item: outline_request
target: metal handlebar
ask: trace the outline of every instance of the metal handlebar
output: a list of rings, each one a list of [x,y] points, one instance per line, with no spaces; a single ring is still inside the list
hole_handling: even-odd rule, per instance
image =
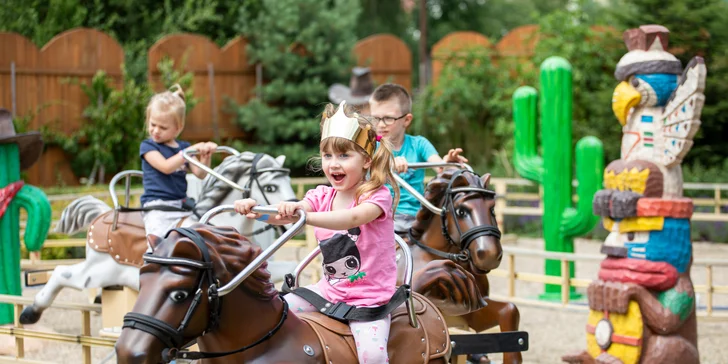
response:
[[[127,170],[118,173],[113,177],[109,184],[109,191],[112,199],[114,212],[112,226],[112,231],[116,230],[118,218],[120,207],[117,195],[116,196],[115,186],[121,178],[125,178],[125,206],[129,208],[130,192],[130,185],[131,177],[143,177],[143,172],[138,170]]]
[[[411,194],[425,207],[436,215],[442,215],[445,213],[442,209],[435,206],[397,174],[393,172],[393,176],[398,185],[399,185]],[[421,162],[415,163],[408,164],[408,168],[416,169],[440,167],[465,167],[468,171],[473,172],[472,167],[465,163],[437,162]]]
[[[474,171],[471,166],[465,163],[443,162],[419,162],[415,163],[408,163],[408,168],[415,169],[429,168],[442,167],[447,167],[464,168],[471,172],[475,172]]]
[[[414,301],[411,290],[414,265],[412,255],[408,245],[401,237],[395,234],[395,239],[403,253],[405,261],[404,284],[407,284],[410,288],[409,297],[406,303],[406,307],[410,321],[410,324],[416,329],[418,326],[415,314]],[[309,264],[316,258],[321,251],[318,245],[314,250],[309,253],[294,270],[293,275],[295,278],[293,288],[298,288],[299,278],[301,273],[305,268]]]
[[[195,155],[200,153],[194,148],[187,148],[182,151],[182,155],[185,160],[199,168],[205,171],[209,174],[226,183],[233,188],[242,192],[248,191],[248,189],[240,186],[236,183],[221,175],[209,167],[203,164],[196,159],[191,157]],[[225,152],[236,156],[241,154],[234,149],[230,147],[224,146],[218,146],[215,151],[215,153],[221,152]]]
[[[256,270],[281,247],[301,230],[305,224],[306,220],[306,213],[302,210],[295,211],[299,217],[298,221],[289,229],[284,232],[271,246],[266,249],[258,256],[246,267],[226,284],[218,289],[218,295],[222,297],[230,293],[235,289]],[[221,205],[210,210],[201,217],[200,223],[206,224],[213,216],[221,212],[234,211],[234,205]],[[252,209],[253,212],[270,215],[278,213],[278,208],[271,206],[257,206]]]

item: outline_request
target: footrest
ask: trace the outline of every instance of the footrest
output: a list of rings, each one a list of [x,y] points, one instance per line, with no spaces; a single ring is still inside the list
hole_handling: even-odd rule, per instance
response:
[[[477,334],[450,335],[450,338],[454,345],[452,345],[452,355],[497,353],[508,352],[518,352],[527,351],[529,346],[528,333],[524,331],[516,331],[514,332],[491,333]]]

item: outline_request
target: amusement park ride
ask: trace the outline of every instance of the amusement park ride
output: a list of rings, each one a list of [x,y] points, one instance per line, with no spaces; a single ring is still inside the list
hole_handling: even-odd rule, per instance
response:
[[[490,175],[479,177],[468,167],[462,170],[446,170],[428,184],[424,197],[415,191],[415,195],[423,204],[423,211],[406,243],[400,238],[402,283],[410,303],[407,317],[414,322],[414,312],[425,313],[445,329],[449,323],[479,331],[500,325],[503,332],[482,334],[459,332],[442,338],[446,345],[441,348],[433,348],[431,359],[502,352],[509,363],[522,363],[520,352],[528,349],[528,333],[518,331],[518,313],[514,305],[491,300],[488,296],[487,272],[498,267],[501,258],[500,235],[493,211],[495,194],[487,186]],[[36,322],[61,289],[67,286],[79,289],[93,287],[103,288],[102,299],[103,336],[118,337],[121,327],[127,324],[123,317],[138,302],[139,274],[147,244],[139,210],[129,207],[129,177],[141,175],[139,171],[124,171],[113,177],[109,188],[114,206],[112,210],[99,200],[83,197],[72,203],[63,213],[57,229],[68,232],[88,228],[86,261],[70,267],[57,267],[43,289],[37,294],[33,305],[26,307],[20,319],[23,324]],[[264,250],[248,267],[256,267],[275,253],[293,234],[287,231],[275,242],[263,239],[256,232],[273,232],[267,228],[249,225],[262,222],[247,219],[226,209],[235,198],[229,196],[240,191],[272,204],[294,197],[287,169],[282,168],[281,161],[268,156],[237,152],[227,147],[219,147],[217,151],[232,154],[213,170],[192,159],[193,151],[183,154],[187,160],[207,170],[210,175],[200,188],[199,201],[195,208],[201,217],[179,222],[179,227],[190,227],[198,221],[213,226],[231,226],[250,235],[252,240]],[[285,273],[295,272],[295,276],[320,253],[316,247],[294,271],[292,262],[270,261],[268,267],[274,281],[280,281]],[[458,221],[454,212],[465,206],[475,212],[472,221]],[[126,179],[125,205],[120,204],[115,187],[122,179]],[[234,280],[238,285],[255,269],[247,268]],[[445,165],[424,163],[411,168],[427,168]],[[435,338],[434,333],[429,330],[419,336]],[[397,180],[405,188],[412,189],[403,180]],[[436,287],[461,287],[454,291]],[[395,347],[397,340],[393,337],[389,345]],[[487,221],[479,226],[473,221]],[[411,332],[401,337],[413,337]]]

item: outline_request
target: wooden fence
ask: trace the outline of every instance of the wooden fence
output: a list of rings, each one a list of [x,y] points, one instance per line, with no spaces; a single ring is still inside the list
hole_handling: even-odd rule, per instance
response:
[[[69,83],[70,78],[87,84],[98,70],[103,70],[121,86],[121,65],[124,61],[124,54],[120,44],[108,35],[94,29],[76,28],[59,34],[40,49],[28,39],[16,33],[0,33],[0,106],[11,110],[14,115],[33,118],[28,128],[35,130],[45,125],[57,131],[69,133],[77,129],[83,121],[82,111],[90,102],[77,83]],[[172,34],[159,40],[148,51],[148,80],[159,91],[159,78],[158,61],[166,57],[173,59],[176,65],[194,73],[193,85],[196,97],[201,99],[188,118],[182,138],[193,141],[207,140],[219,137],[236,139],[244,136],[243,131],[234,125],[233,118],[226,110],[226,100],[230,99],[239,104],[245,103],[253,97],[254,87],[262,81],[265,70],[249,63],[246,52],[246,41],[240,37],[233,39],[221,49],[207,37],[195,34]],[[412,54],[406,43],[397,37],[387,34],[379,34],[360,40],[353,49],[358,65],[371,67],[375,83],[396,82],[412,90]],[[452,58],[447,55],[448,51],[457,52],[468,48],[490,46],[507,56],[519,55],[527,58],[534,50],[537,26],[526,26],[515,29],[495,45],[482,35],[470,32],[458,32],[447,36],[433,47],[433,79],[437,79],[446,60]],[[27,183],[39,186],[52,186],[61,182],[68,185],[78,185],[78,179],[71,170],[69,161],[73,156],[67,156],[58,148],[53,147],[46,150],[40,160],[28,172]]]
[[[18,34],[12,33],[0,33],[0,106],[10,109],[15,116],[34,116],[28,128],[36,130],[43,124],[55,130],[68,133],[78,129],[82,121],[82,111],[90,102],[79,86],[68,82],[69,78],[75,78],[81,83],[89,83],[94,74],[99,70],[103,70],[117,82],[121,82],[121,65],[124,61],[124,54],[121,46],[112,38],[106,34],[93,29],[79,28],[62,33],[55,37],[39,50],[31,41]],[[28,182],[35,185],[46,186],[55,185],[59,179],[73,183],[77,183],[66,157],[59,148],[49,148],[38,163],[28,170]]]
[[[490,187],[495,190],[497,196],[495,209],[497,221],[502,232],[506,234],[506,227],[504,223],[506,216],[541,216],[543,212],[541,201],[542,192],[540,187],[527,180],[510,178],[491,178]],[[728,213],[724,212],[728,205],[728,196],[728,184],[698,183],[684,183],[684,189],[686,193],[693,193],[701,191],[712,196],[692,198],[696,210],[691,221],[718,222],[728,222]],[[53,195],[48,196],[52,206],[52,228],[56,225],[63,209],[73,200],[81,196],[90,195],[101,199],[110,204],[111,200],[106,190],[92,193]],[[81,260],[42,260],[38,251],[30,254],[29,259],[21,260],[21,268],[25,270],[50,269],[60,264],[74,264]],[[291,179],[298,198],[302,198],[305,193],[307,187],[326,183],[326,179],[319,177]],[[50,239],[45,242],[44,248],[63,247],[85,247],[85,239]],[[140,203],[138,199],[143,190],[139,188],[131,189],[131,206],[136,206]],[[23,218],[20,223],[22,235],[26,224],[22,214]]]

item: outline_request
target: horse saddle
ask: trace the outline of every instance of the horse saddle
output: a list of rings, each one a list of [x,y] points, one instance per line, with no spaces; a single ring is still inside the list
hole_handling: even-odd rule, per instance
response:
[[[92,222],[87,235],[87,246],[96,251],[108,254],[112,256],[114,260],[121,264],[133,266],[140,268],[144,263],[142,257],[148,247],[146,236],[146,232],[141,211],[119,212],[118,217],[116,230],[112,230],[114,210],[111,210],[99,216]],[[185,219],[183,219],[177,225],[178,228]]]
[[[447,326],[441,314],[431,302],[418,293],[413,293],[418,328],[413,328],[410,324],[405,305],[400,306],[392,312],[390,334],[387,348],[390,362],[400,364],[427,363],[431,360],[443,357],[449,360],[451,345]],[[325,363],[357,363],[358,359],[355,341],[348,325],[319,313],[296,313],[298,317],[311,326],[318,338],[325,357]]]
[[[142,213],[138,211],[132,212],[121,212],[118,214],[117,229],[112,231],[113,217],[114,211],[112,210],[99,216],[92,222],[87,235],[87,246],[98,252],[110,254],[114,260],[120,264],[141,267],[143,264],[142,256],[148,247],[146,237],[146,232],[143,220]]]

